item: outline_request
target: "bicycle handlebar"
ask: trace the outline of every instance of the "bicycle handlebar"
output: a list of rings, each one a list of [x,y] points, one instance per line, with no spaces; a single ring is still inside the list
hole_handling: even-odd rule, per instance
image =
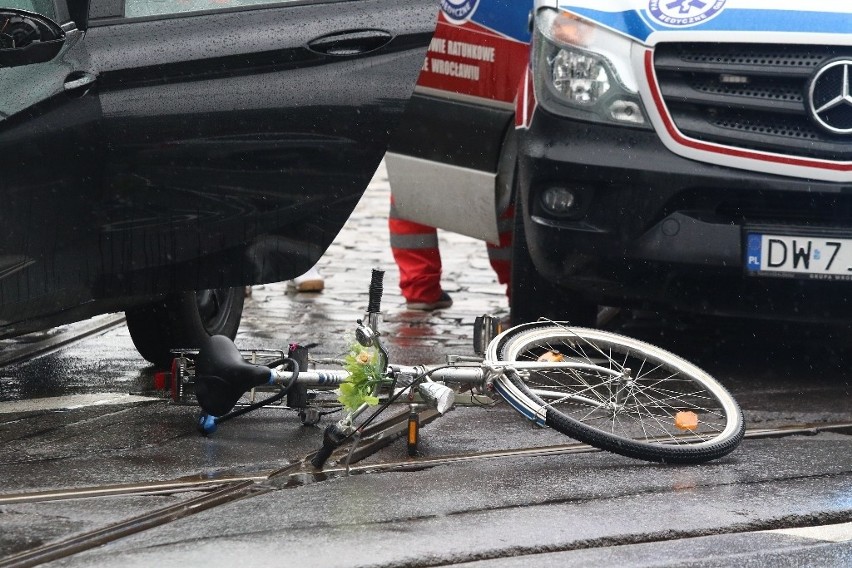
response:
[[[225,336],[217,335],[209,338],[201,347],[196,362],[196,371],[195,390],[199,405],[207,413],[216,417],[225,415],[234,407],[244,393],[255,387],[274,383],[274,374],[270,368],[246,362],[233,342]]]

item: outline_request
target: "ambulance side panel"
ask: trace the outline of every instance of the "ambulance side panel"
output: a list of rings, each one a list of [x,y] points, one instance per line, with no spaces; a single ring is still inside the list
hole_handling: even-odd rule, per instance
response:
[[[436,31],[421,72],[415,93],[408,105],[403,121],[389,149],[386,159],[395,204],[400,216],[428,225],[493,242],[498,242],[497,217],[510,199],[514,160],[512,149],[516,95],[529,63],[529,16],[533,0],[444,0]]]

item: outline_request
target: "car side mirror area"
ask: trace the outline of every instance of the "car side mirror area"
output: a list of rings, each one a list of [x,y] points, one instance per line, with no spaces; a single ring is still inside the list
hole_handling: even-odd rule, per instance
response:
[[[26,11],[5,8],[0,10],[0,68],[19,66],[50,61],[59,54],[65,40],[65,34],[61,27],[50,19],[44,16]]]

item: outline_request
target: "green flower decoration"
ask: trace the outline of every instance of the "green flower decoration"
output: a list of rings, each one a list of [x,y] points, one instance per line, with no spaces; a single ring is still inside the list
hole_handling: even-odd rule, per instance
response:
[[[379,399],[373,395],[374,387],[382,382],[382,376],[376,365],[379,359],[376,348],[365,348],[355,342],[344,359],[344,369],[350,373],[348,379],[339,386],[340,393],[338,400],[347,410],[352,411],[358,408],[364,403],[374,406],[379,403]]]

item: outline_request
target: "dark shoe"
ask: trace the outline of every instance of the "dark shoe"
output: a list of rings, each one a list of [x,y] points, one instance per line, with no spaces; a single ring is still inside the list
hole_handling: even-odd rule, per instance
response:
[[[407,307],[409,310],[430,311],[452,307],[453,302],[452,298],[445,292],[442,293],[439,299],[433,302],[407,302]]]

